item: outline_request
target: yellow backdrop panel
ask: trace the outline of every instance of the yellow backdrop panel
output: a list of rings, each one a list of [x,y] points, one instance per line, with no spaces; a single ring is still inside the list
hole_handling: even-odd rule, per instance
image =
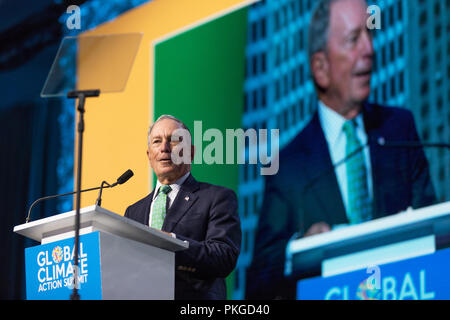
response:
[[[127,206],[150,192],[152,185],[152,174],[146,157],[147,141],[147,130],[153,119],[153,45],[160,39],[169,37],[248,5],[256,1],[230,0],[213,1],[209,0],[154,0],[131,10],[113,20],[83,34],[85,35],[131,33],[142,32],[143,37],[130,73],[127,85],[123,92],[102,94],[99,98],[87,99],[86,106],[82,172],[82,189],[99,185],[103,179],[111,183],[121,174],[130,167],[136,175],[126,184],[104,192],[102,206],[116,213],[123,214]],[[83,194],[81,207],[93,205],[97,196],[95,192]]]

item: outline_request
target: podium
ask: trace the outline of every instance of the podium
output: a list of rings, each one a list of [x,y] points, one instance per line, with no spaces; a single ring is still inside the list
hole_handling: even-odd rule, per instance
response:
[[[285,275],[293,279],[297,279],[297,299],[384,299],[416,298],[421,299],[450,299],[450,277],[442,276],[447,273],[446,269],[450,262],[450,201],[415,210],[409,209],[402,213],[339,229],[326,233],[291,241],[286,248],[286,256]],[[317,274],[321,276],[308,279],[304,279]]]
[[[95,205],[80,209],[80,241],[78,278],[79,282],[79,292],[81,299],[146,299],[169,300],[174,299],[175,279],[175,252],[187,249],[190,244]],[[74,224],[75,210],[13,227],[14,232],[40,242],[41,245],[25,249],[26,285],[26,292],[28,300],[61,299],[69,299],[73,286]]]

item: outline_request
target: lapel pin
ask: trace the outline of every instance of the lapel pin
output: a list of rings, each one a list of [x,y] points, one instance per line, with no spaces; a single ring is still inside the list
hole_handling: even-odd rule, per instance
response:
[[[189,197],[187,196],[184,198],[187,202],[189,199]]]

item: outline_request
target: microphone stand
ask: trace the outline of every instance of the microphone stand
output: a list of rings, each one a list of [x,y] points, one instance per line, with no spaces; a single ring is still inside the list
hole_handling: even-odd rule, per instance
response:
[[[78,286],[79,288],[78,279],[79,268],[78,266],[79,244],[80,215],[81,186],[82,152],[84,127],[85,99],[89,97],[98,97],[100,94],[100,90],[76,90],[68,92],[67,98],[78,99],[78,103],[77,110],[79,114],[77,129],[78,137],[77,171],[76,202],[75,229],[74,258],[74,271],[73,276],[74,280],[73,291],[70,297],[71,300],[80,300],[80,296],[78,293]]]
[[[372,143],[385,148],[443,148],[450,149],[450,144],[441,142],[435,143],[415,141],[386,141],[384,137],[375,138],[369,138],[369,141],[365,144],[357,148],[348,155],[339,161],[334,164],[327,170],[321,172],[313,178],[306,183],[302,189],[302,193],[304,192],[321,179],[325,176],[333,172],[338,167],[346,163],[349,159],[353,157],[357,154],[363,151],[366,147],[370,147]],[[298,237],[299,238],[303,237],[303,230],[302,229]],[[303,215],[301,218],[303,224]]]
[[[64,196],[75,194],[78,191],[73,191],[75,192],[70,192],[62,194],[53,195],[40,198],[34,201],[30,207],[28,211],[28,214],[26,218],[25,223],[29,223],[30,221],[32,209],[39,203],[42,201],[51,199]],[[81,192],[84,192],[96,190],[100,189],[102,187],[96,187],[92,188],[79,191]],[[111,186],[107,186],[108,188]]]
[[[385,147],[398,148],[439,148],[450,149],[450,144],[446,143],[439,142],[435,143],[430,142],[410,141],[386,141],[383,137],[379,137],[377,141],[378,145]]]
[[[103,187],[104,189],[104,184],[109,188],[116,186],[114,185],[110,185],[108,182],[104,181],[101,184],[100,191],[98,197],[96,201],[96,205],[99,206],[101,206],[102,198],[101,200],[102,195]]]

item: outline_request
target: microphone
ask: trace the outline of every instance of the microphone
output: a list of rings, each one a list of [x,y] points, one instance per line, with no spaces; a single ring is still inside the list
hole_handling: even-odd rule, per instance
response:
[[[119,184],[122,184],[128,181],[134,174],[132,170],[129,169],[119,177],[116,182],[111,185],[108,182],[104,181],[102,182],[97,200],[96,199],[96,204],[97,206],[101,206],[101,198],[103,189],[103,185],[106,184],[108,189],[114,187]]]
[[[450,149],[450,144],[444,143],[434,143],[415,141],[386,141],[384,137],[379,137],[377,140],[377,144],[380,146],[384,147],[401,148],[429,148],[427,147],[436,148],[445,148]]]
[[[113,187],[117,185],[118,184],[123,184],[129,180],[134,174],[132,170],[128,169],[125,173],[123,173],[111,187]]]
[[[106,181],[103,181],[100,187],[96,187],[83,190],[79,191],[81,192],[85,192],[89,191],[98,190],[98,189],[102,190],[104,184],[106,183],[108,188],[112,188],[118,184],[122,184],[129,180],[133,175],[133,173],[131,170],[127,170],[124,174],[121,175],[113,185],[109,185]],[[33,202],[28,211],[28,214],[25,221],[27,224],[30,220],[31,213],[33,208],[39,203],[45,200],[47,200],[64,196],[71,195],[75,194],[78,191],[75,191],[71,192],[43,197],[39,198]],[[101,199],[100,202],[101,204]]]

